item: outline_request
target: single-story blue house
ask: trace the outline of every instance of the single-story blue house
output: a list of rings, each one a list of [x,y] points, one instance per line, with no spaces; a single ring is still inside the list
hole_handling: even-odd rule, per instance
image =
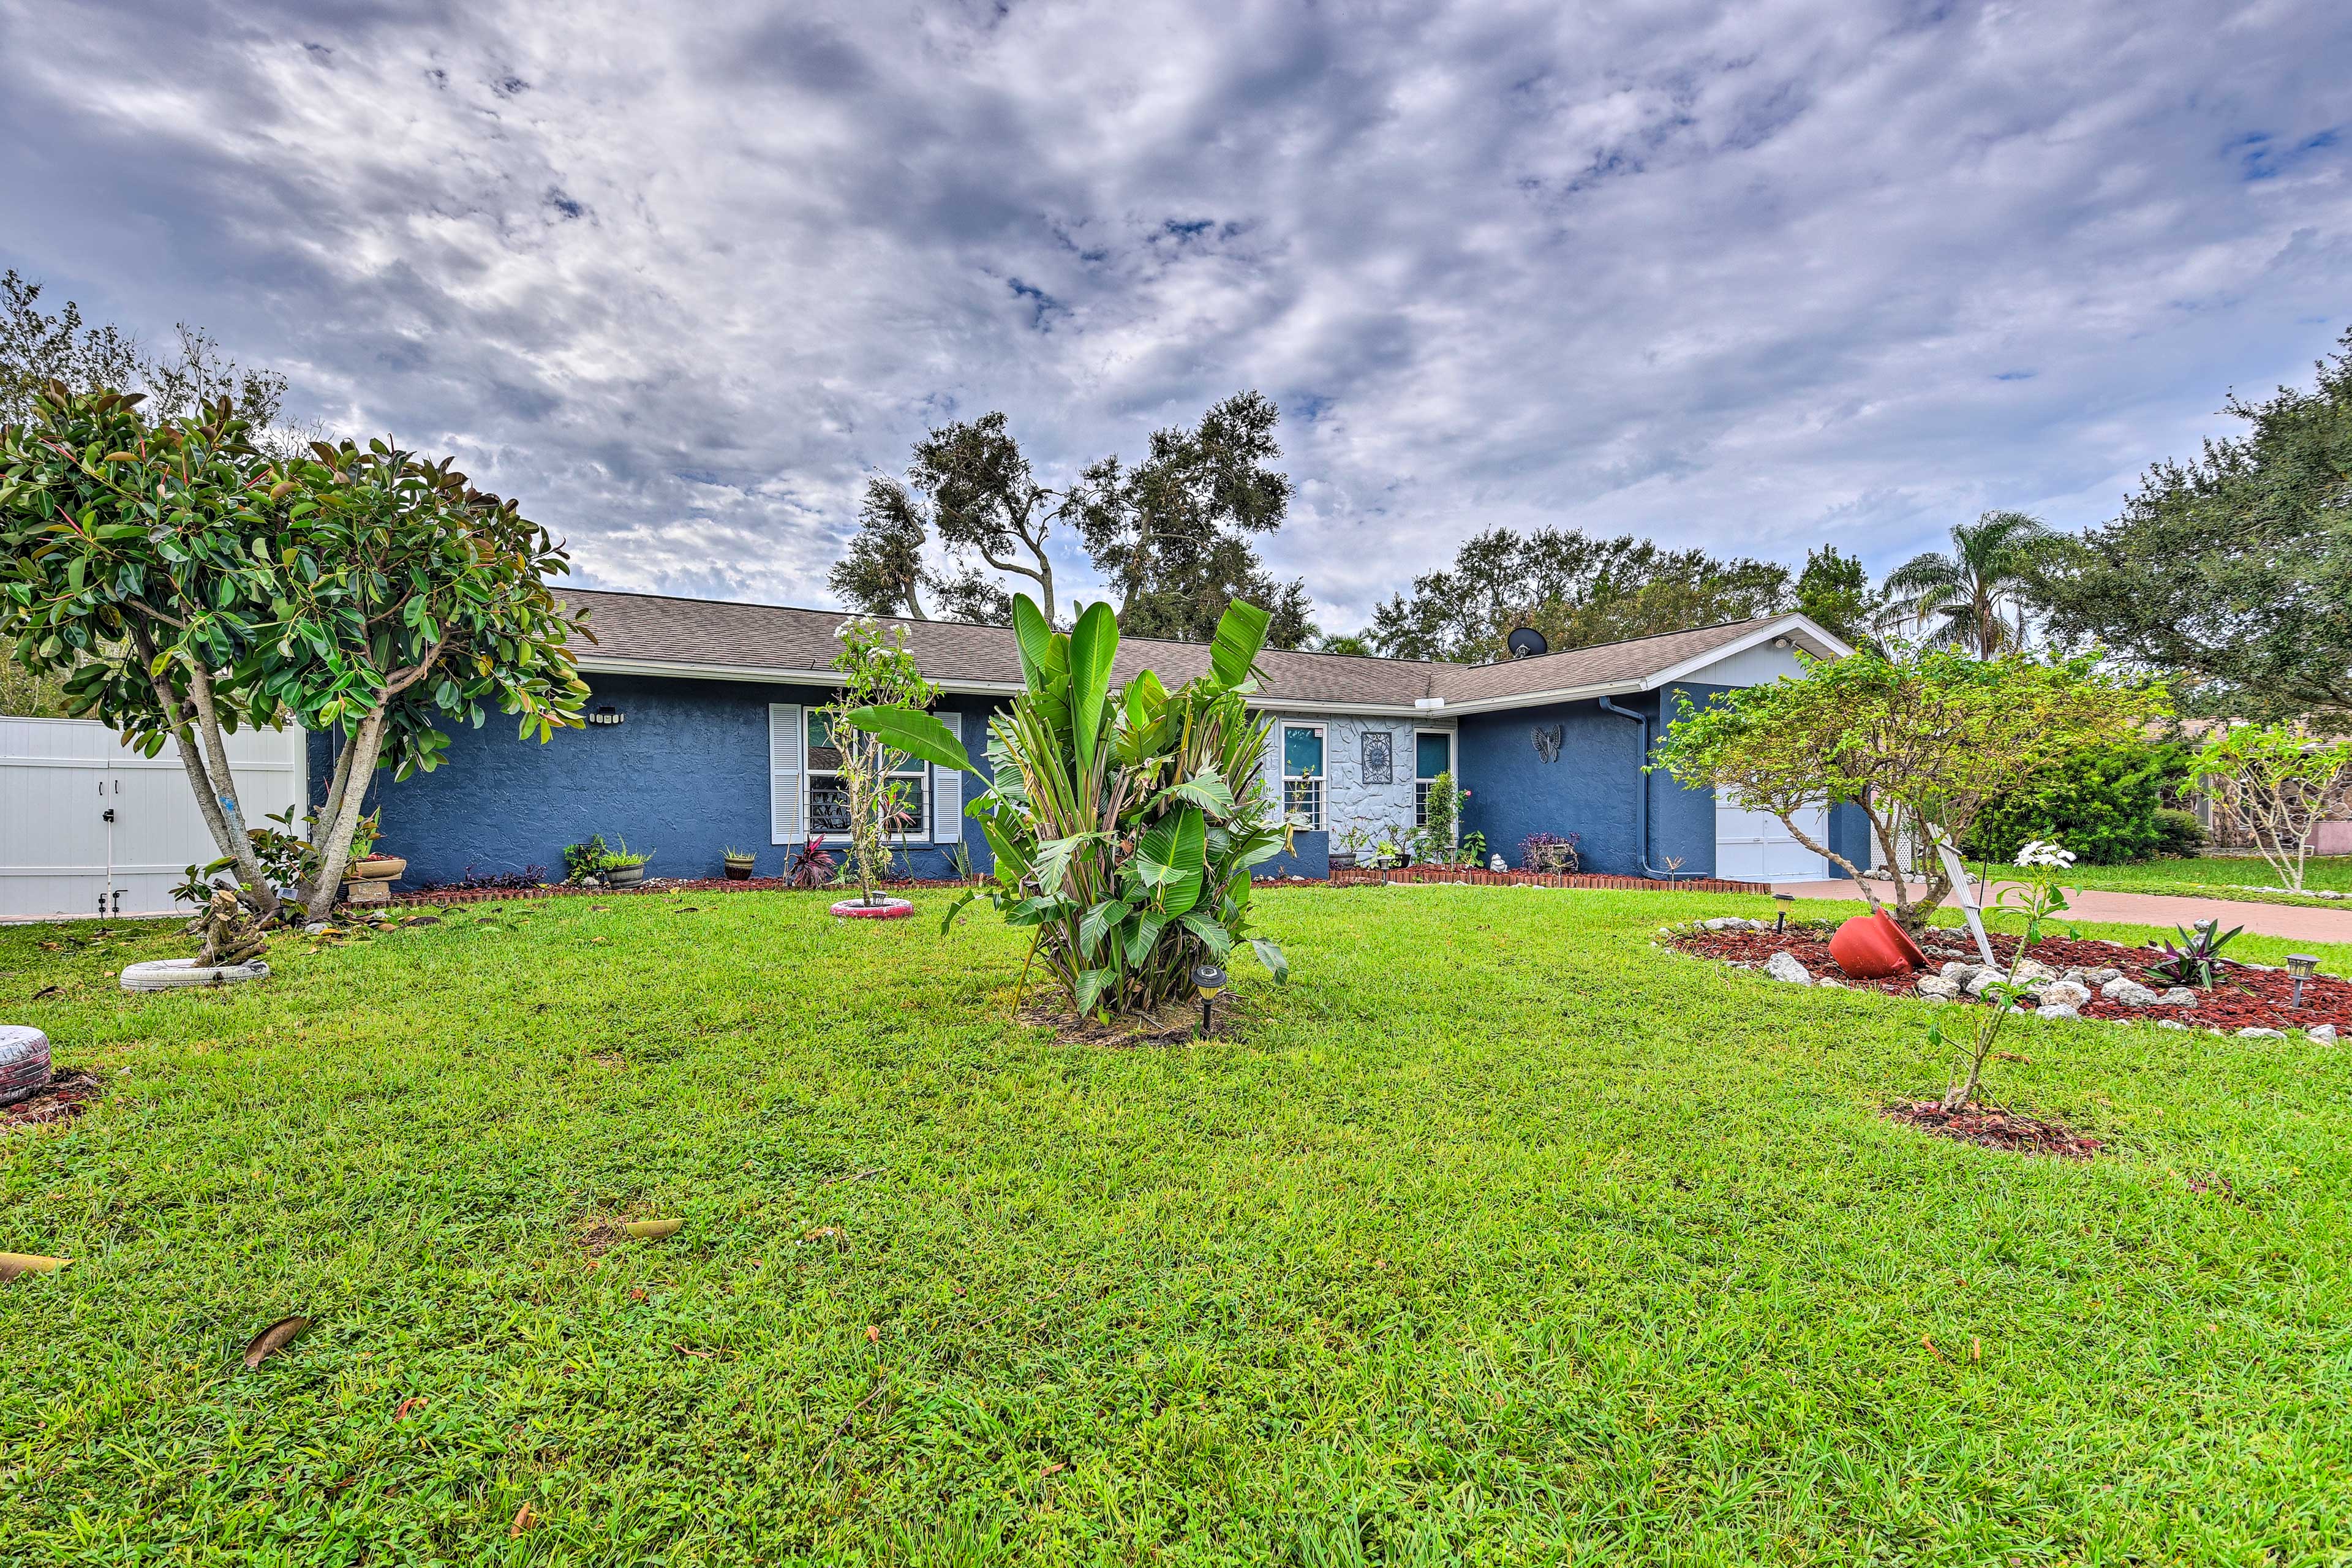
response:
[[[1680,692],[1695,700],[1796,671],[1798,649],[1832,658],[1850,650],[1803,616],[1790,614],[1479,666],[1276,650],[1261,655],[1264,687],[1252,701],[1276,719],[1267,758],[1293,813],[1307,822],[1293,856],[1267,869],[1323,877],[1334,844],[1415,825],[1429,783],[1447,770],[1469,794],[1461,824],[1516,864],[1520,839],[1538,832],[1579,835],[1584,868],[1607,873],[1811,880],[1834,871],[1769,816],[1742,812],[1641,765]],[[540,867],[560,879],[563,847],[598,833],[654,855],[651,876],[717,877],[727,847],[757,852],[759,875],[774,875],[810,833],[832,838],[844,824],[815,708],[828,700],[842,612],[568,589],[561,597],[588,609],[596,643],[582,647],[579,666],[590,682],[589,725],[541,742],[519,740],[499,717],[453,734],[445,766],[432,773],[376,784],[384,850],[406,857],[409,886]],[[938,710],[984,768],[985,722],[1021,686],[1017,649],[1010,628],[907,619],[907,647],[946,694]],[[957,845],[984,871],[992,854],[962,806],[971,782],[950,771],[916,766],[908,776],[919,806],[903,847],[915,876],[950,875]],[[1115,682],[1150,667],[1171,686],[1207,669],[1204,645],[1128,638],[1119,648]],[[1860,866],[1870,862],[1866,819],[1843,806],[1807,830]],[[310,779],[331,776],[331,736],[311,737]]]

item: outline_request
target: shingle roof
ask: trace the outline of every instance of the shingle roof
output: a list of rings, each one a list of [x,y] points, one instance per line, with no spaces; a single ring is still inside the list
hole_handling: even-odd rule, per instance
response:
[[[1728,647],[1772,622],[1758,620],[1667,634],[1484,666],[1276,650],[1260,654],[1264,701],[1409,709],[1421,698],[1443,698],[1447,707],[1468,703],[1507,705],[1513,700],[1598,687],[1628,689],[1707,652]],[[595,643],[580,650],[587,668],[642,665],[710,667],[712,673],[815,673],[829,669],[845,612],[564,588],[558,597],[588,609]],[[884,617],[907,631],[907,646],[928,678],[953,686],[1014,688],[1021,680],[1017,646],[1008,627]],[[1207,672],[1206,645],[1123,637],[1112,675],[1120,683],[1149,668],[1171,686]]]

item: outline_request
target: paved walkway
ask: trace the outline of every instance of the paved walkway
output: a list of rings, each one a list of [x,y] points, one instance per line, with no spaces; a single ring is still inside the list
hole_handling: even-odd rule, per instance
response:
[[[2070,918],[2086,921],[2107,921],[2171,928],[2210,919],[2219,920],[2224,927],[2242,926],[2248,931],[2288,939],[2352,943],[2352,910],[2256,902],[2088,889],[2070,892]],[[1801,898],[1860,901],[1860,891],[1852,880],[1836,880],[1774,883],[1774,890]],[[2002,888],[2014,885],[1996,882],[1982,897],[1988,910],[1998,900]],[[1924,895],[1925,884],[1912,884],[1913,895]],[[1888,893],[1883,882],[1876,887],[1883,900]],[[1947,905],[1958,902],[1948,896]]]

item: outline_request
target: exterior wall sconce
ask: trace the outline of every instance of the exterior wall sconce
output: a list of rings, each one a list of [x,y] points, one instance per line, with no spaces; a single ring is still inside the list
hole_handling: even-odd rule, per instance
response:
[[[2291,954],[2285,958],[2285,966],[2294,983],[2290,1008],[2299,1009],[2302,1005],[2301,998],[2305,982],[2315,974],[2318,960],[2315,955]]]
[[[623,723],[625,715],[616,708],[607,705],[597,708],[586,715],[586,721],[593,725],[608,725],[616,726]]]

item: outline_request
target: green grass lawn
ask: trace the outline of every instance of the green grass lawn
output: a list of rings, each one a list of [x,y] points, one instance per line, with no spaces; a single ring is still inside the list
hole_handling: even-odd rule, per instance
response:
[[[2352,1068],[2339,1050],[2059,1022],[2020,1028],[1992,1089],[2114,1142],[2090,1164],[2024,1159],[1927,1138],[1876,1116],[1889,1096],[1940,1089],[1923,1005],[1786,987],[1653,948],[1663,919],[1771,908],[1759,898],[1431,888],[1272,893],[1263,910],[1295,966],[1284,991],[1246,970],[1247,1039],[1129,1051],[1067,1046],[1006,1020],[1020,935],[987,921],[835,924],[819,897],[768,894],[516,903],[338,952],[280,944],[272,981],[218,994],[121,996],[105,972],[177,946],[158,933],[85,949],[90,927],[0,930],[0,997],[112,1087],[78,1123],[0,1135],[0,1249],[73,1255],[70,1269],[0,1285],[0,1558],[80,1563],[2340,1563],[2352,1549]],[[682,1216],[679,1235],[589,1255],[583,1222],[634,1214]],[[317,1326],[255,1372],[238,1361],[249,1336],[290,1311]]]
[[[2246,890],[2282,885],[2277,875],[2261,858],[2209,857],[2169,858],[2113,866],[2076,866],[2066,878],[2068,886],[2146,893],[2243,899]],[[2305,889],[2352,892],[2352,857],[2315,857],[2305,862]],[[2258,898],[2256,901],[2302,903],[2323,902],[2289,897]]]

